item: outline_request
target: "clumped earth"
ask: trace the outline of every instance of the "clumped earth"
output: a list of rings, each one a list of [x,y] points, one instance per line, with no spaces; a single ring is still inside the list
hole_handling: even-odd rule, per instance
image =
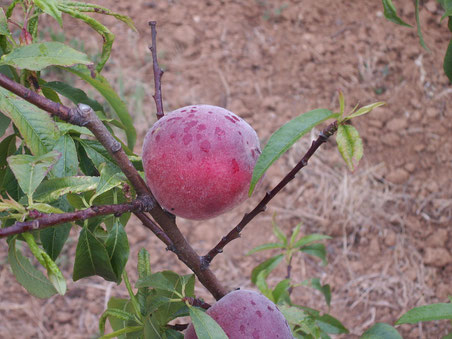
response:
[[[117,36],[112,58],[104,73],[127,100],[142,139],[155,120],[151,58],[148,48],[150,41],[149,20],[158,20],[158,49],[161,66],[165,68],[162,86],[165,111],[193,104],[209,104],[224,107],[246,119],[257,132],[263,145],[278,127],[299,114],[315,108],[337,108],[337,89],[343,90],[349,106],[385,100],[386,106],[353,122],[364,137],[365,156],[358,170],[350,174],[337,154],[333,140],[323,146],[297,178],[244,230],[242,238],[231,243],[212,263],[212,267],[230,288],[252,288],[249,277],[252,268],[265,258],[265,254],[244,257],[248,250],[271,239],[271,218],[274,212],[279,224],[287,233],[300,222],[304,233],[325,233],[334,238],[326,242],[330,262],[325,268],[311,258],[294,260],[293,276],[298,282],[314,276],[331,285],[333,298],[330,312],[344,323],[352,333],[339,338],[356,338],[375,322],[393,323],[403,313],[414,306],[437,302],[447,302],[447,296],[452,294],[452,232],[451,228],[452,208],[452,143],[450,135],[452,128],[451,87],[442,69],[442,61],[450,36],[445,23],[438,22],[442,14],[435,0],[424,1],[420,14],[425,38],[431,53],[419,47],[416,30],[396,26],[384,19],[380,2],[357,1],[337,2],[324,0],[286,1],[156,1],[112,2],[103,0],[98,3],[131,16],[137,25],[139,35],[109,18],[101,18]],[[2,287],[0,338],[87,338],[96,336],[98,319],[110,296],[126,297],[126,288],[93,277],[69,284],[66,296],[40,300],[29,295],[15,281],[6,263],[7,249],[5,242],[0,242],[0,283]],[[201,222],[178,219],[181,229],[199,253],[206,253],[299,159],[311,142],[307,136],[270,169],[261,188],[250,201],[216,219]],[[136,221],[127,226],[131,247],[131,259],[126,268],[134,282],[137,252],[142,246],[150,251],[153,271],[170,269],[187,274],[187,269]],[[439,338],[452,328],[443,321],[398,327],[404,338]],[[98,52],[101,41],[88,29],[69,19],[65,24],[68,40],[82,41],[90,54]],[[298,287],[292,293],[298,303],[328,311],[322,296],[307,288]],[[70,240],[60,260],[66,277],[70,280],[76,243]],[[401,17],[414,24],[412,1],[397,3]],[[270,284],[279,282],[285,275],[283,267],[270,277]],[[209,302],[214,301],[199,284],[194,292]],[[45,23],[50,33],[60,32],[58,27],[49,17]],[[76,240],[77,230],[70,234]]]

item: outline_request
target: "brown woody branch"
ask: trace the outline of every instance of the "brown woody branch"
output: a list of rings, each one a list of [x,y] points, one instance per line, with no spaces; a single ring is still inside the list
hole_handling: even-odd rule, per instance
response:
[[[155,89],[155,93],[153,96],[156,105],[157,113],[157,119],[161,119],[164,115],[162,95],[161,88],[161,79],[164,73],[164,72],[160,67],[158,63],[157,54],[157,50],[156,37],[157,33],[156,28],[156,21],[150,21],[149,24],[151,27],[151,32],[152,44],[149,48],[151,51],[153,62],[154,83]]]
[[[273,197],[285,187],[295,176],[302,168],[306,166],[311,157],[321,145],[327,141],[329,137],[335,133],[337,129],[337,122],[334,122],[322,131],[319,136],[311,145],[311,146],[301,160],[271,191],[267,192],[265,196],[251,212],[245,214],[241,221],[225,236],[218,242],[216,246],[209,251],[206,255],[202,257],[203,264],[203,268],[207,268],[216,255],[223,252],[223,248],[230,242],[240,237],[240,233],[249,222],[261,212],[265,211],[267,205]]]
[[[212,271],[203,268],[201,259],[198,254],[194,251],[176,225],[174,217],[166,212],[158,205],[149,189],[123,150],[120,143],[114,139],[102,122],[88,105],[80,104],[78,108],[71,109],[68,107],[54,102],[31,91],[20,84],[11,80],[2,74],[0,74],[0,85],[33,104],[41,108],[67,122],[88,128],[111,155],[126,176],[137,193],[138,197],[143,200],[147,200],[146,205],[151,207],[148,211],[157,223],[163,230],[172,243],[165,242],[170,250],[196,274],[199,280],[217,300],[224,296],[228,291],[221,284]],[[145,226],[149,228],[154,227],[141,213],[137,215],[142,221],[145,220]]]
[[[93,206],[86,209],[73,212],[62,213],[60,214],[54,213],[46,214],[33,210],[29,212],[29,216],[35,220],[31,220],[22,222],[17,222],[9,227],[0,229],[0,238],[12,235],[23,233],[28,231],[39,230],[59,224],[61,224],[78,220],[84,220],[103,215],[114,214],[115,216],[119,216],[127,212],[132,212],[145,210],[145,206],[141,200],[135,200],[129,203],[110,205],[105,205]]]

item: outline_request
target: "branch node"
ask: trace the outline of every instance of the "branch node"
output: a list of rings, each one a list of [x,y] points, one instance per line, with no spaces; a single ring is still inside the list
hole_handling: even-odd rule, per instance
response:
[[[40,228],[40,224],[39,220],[33,220],[32,225],[32,229],[36,230]]]
[[[116,139],[112,144],[111,146],[111,150],[114,154],[115,153],[121,150],[121,146],[120,141],[119,143]]]

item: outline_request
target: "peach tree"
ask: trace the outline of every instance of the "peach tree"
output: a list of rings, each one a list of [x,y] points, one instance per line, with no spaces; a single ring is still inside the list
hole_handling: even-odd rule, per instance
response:
[[[165,115],[160,85],[163,73],[157,62],[156,22],[150,21],[157,121],[144,141],[143,160],[134,151],[136,132],[126,106],[101,72],[109,58],[114,38],[109,29],[88,14],[97,13],[114,17],[134,29],[132,19],[97,5],[74,1],[50,0],[13,0],[10,6],[0,9],[0,235],[8,244],[8,262],[18,282],[33,296],[43,298],[66,293],[66,279],[55,262],[68,240],[70,229],[77,228],[78,236],[72,274],[73,281],[96,275],[119,284],[123,281],[129,293],[129,299],[111,298],[98,324],[102,338],[182,338],[184,330],[186,338],[237,338],[258,335],[262,338],[328,338],[330,334],[347,333],[347,329],[333,316],[293,302],[291,291],[302,284],[320,290],[329,306],[331,298],[330,285],[322,285],[318,277],[295,283],[290,275],[292,257],[302,254],[313,255],[326,262],[326,248],[320,241],[328,237],[318,234],[300,235],[299,225],[287,236],[274,223],[274,232],[280,242],[260,245],[249,253],[270,249],[281,251],[252,270],[250,278],[262,294],[240,290],[219,279],[209,266],[230,242],[240,237],[241,232],[296,175],[322,145],[335,134],[338,148],[350,170],[354,170],[363,154],[363,146],[358,131],[349,122],[383,104],[379,102],[346,113],[343,95],[339,94],[339,110],[317,109],[301,114],[278,129],[261,151],[258,139],[253,129],[237,115],[218,107],[193,105]],[[226,234],[204,256],[195,252],[177,226],[176,216],[203,219],[216,216],[242,202],[259,184],[268,168],[298,140],[314,128],[325,121],[330,121],[296,165]],[[138,279],[133,287],[124,268],[129,258],[129,245],[125,228],[132,213],[181,261],[194,273],[182,276],[173,271],[151,272],[148,253],[144,248],[138,254]],[[103,38],[103,46],[96,63],[86,54],[60,42],[39,40],[39,16],[50,15],[62,26],[63,12],[88,25]],[[106,107],[69,82],[47,81],[44,70],[53,69],[74,75],[96,90],[106,100]],[[287,276],[275,286],[269,286],[267,279],[275,267],[283,263],[287,268]],[[196,278],[217,301],[212,307],[193,293]],[[375,324],[362,338],[376,338],[373,333],[398,335],[396,330],[386,324]],[[192,325],[173,321],[189,315]],[[113,332],[104,334],[107,319]]]

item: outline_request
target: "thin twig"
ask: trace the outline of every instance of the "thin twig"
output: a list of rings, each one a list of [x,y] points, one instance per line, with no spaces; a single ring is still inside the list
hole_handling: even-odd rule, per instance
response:
[[[160,67],[158,63],[157,54],[156,33],[157,35],[156,26],[156,21],[150,21],[149,24],[151,27],[152,44],[149,48],[151,51],[153,62],[153,71],[154,77],[155,93],[153,96],[156,105],[157,113],[157,119],[161,119],[164,115],[162,95],[161,88],[161,79],[164,73],[164,72]]]
[[[337,122],[334,122],[322,131],[318,138],[314,141],[309,149],[297,165],[274,187],[271,191],[267,192],[265,196],[251,212],[245,214],[240,222],[225,236],[219,241],[215,247],[210,250],[207,254],[202,257],[202,264],[203,268],[207,268],[216,255],[223,252],[224,247],[230,242],[240,237],[240,233],[249,222],[261,212],[265,211],[267,205],[270,200],[289,183],[302,168],[306,166],[311,157],[321,145],[327,141],[329,137],[335,133],[337,129]]]
[[[29,216],[35,219],[23,222],[17,222],[11,226],[0,229],[0,238],[35,230],[39,230],[59,224],[61,224],[78,220],[84,220],[103,215],[114,214],[115,216],[119,216],[127,212],[141,211],[145,209],[142,201],[138,200],[135,200],[129,203],[110,205],[105,205],[93,206],[89,208],[73,212],[61,213],[62,214],[52,213],[48,214],[39,212],[32,210],[29,214]]]

